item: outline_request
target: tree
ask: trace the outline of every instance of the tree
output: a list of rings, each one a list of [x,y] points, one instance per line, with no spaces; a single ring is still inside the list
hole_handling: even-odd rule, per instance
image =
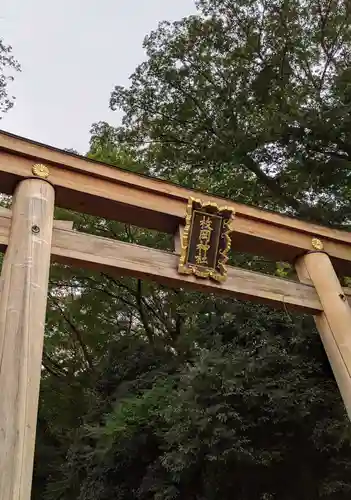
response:
[[[133,74],[131,88],[115,87],[110,103],[112,109],[121,108],[124,112],[124,126],[120,138],[142,145],[153,168],[159,174],[246,202],[286,211],[328,224],[332,221],[337,224],[349,223],[350,173],[351,11],[350,2],[342,0],[197,0],[198,14],[174,23],[161,23],[158,29],[145,39],[148,60],[140,65]]]
[[[13,72],[20,71],[20,66],[17,60],[13,57],[12,52],[12,46],[4,44],[4,39],[0,38],[0,119],[2,114],[6,113],[9,109],[11,109],[14,103],[15,97],[8,94],[8,84],[14,80]]]

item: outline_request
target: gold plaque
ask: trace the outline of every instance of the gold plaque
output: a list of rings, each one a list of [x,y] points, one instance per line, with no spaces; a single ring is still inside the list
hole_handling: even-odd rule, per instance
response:
[[[37,176],[42,178],[45,179],[49,176],[50,172],[49,169],[46,165],[42,164],[34,164],[32,168],[32,173]]]
[[[178,269],[179,274],[193,274],[198,277],[203,278],[211,278],[219,282],[225,281],[227,277],[227,272],[226,265],[231,244],[232,223],[234,216],[234,209],[229,207],[218,207],[217,203],[209,202],[204,202],[198,199],[190,198],[188,202],[186,217],[186,224],[181,239],[181,252]]]

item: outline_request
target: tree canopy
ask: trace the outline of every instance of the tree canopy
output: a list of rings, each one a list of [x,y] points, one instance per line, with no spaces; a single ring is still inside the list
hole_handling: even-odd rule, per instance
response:
[[[289,211],[307,218],[329,223],[331,210],[336,223],[346,223],[350,215],[349,203],[350,119],[351,6],[349,2],[340,0],[197,0],[198,14],[174,23],[164,22],[144,40],[148,59],[135,70],[130,88],[115,86],[110,103],[112,109],[119,107],[124,111],[124,126],[121,135],[146,149],[159,175],[175,177],[181,182],[199,185],[246,202]]]

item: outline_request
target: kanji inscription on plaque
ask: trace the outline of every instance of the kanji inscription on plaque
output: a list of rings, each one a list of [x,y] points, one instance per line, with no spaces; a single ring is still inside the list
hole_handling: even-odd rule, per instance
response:
[[[225,281],[227,274],[226,264],[231,243],[232,222],[234,215],[234,209],[227,207],[218,207],[217,203],[209,202],[202,202],[201,200],[190,198],[188,203],[186,217],[186,224],[181,239],[181,254],[178,268],[178,272],[182,274],[193,274],[201,278],[211,278],[220,282]]]

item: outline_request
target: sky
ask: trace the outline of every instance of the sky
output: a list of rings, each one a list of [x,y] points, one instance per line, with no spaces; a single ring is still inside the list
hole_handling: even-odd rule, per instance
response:
[[[88,150],[91,124],[98,121],[106,121],[112,125],[119,125],[121,118],[121,113],[109,111],[109,97],[115,85],[128,85],[129,77],[139,63],[146,59],[142,44],[144,37],[163,20],[177,20],[195,12],[194,0],[0,0],[0,35],[6,44],[12,45],[14,55],[22,65],[22,72],[15,77],[15,81],[10,88],[10,93],[16,96],[16,105],[0,120],[0,129],[50,145],[62,148],[72,148],[83,154]]]

